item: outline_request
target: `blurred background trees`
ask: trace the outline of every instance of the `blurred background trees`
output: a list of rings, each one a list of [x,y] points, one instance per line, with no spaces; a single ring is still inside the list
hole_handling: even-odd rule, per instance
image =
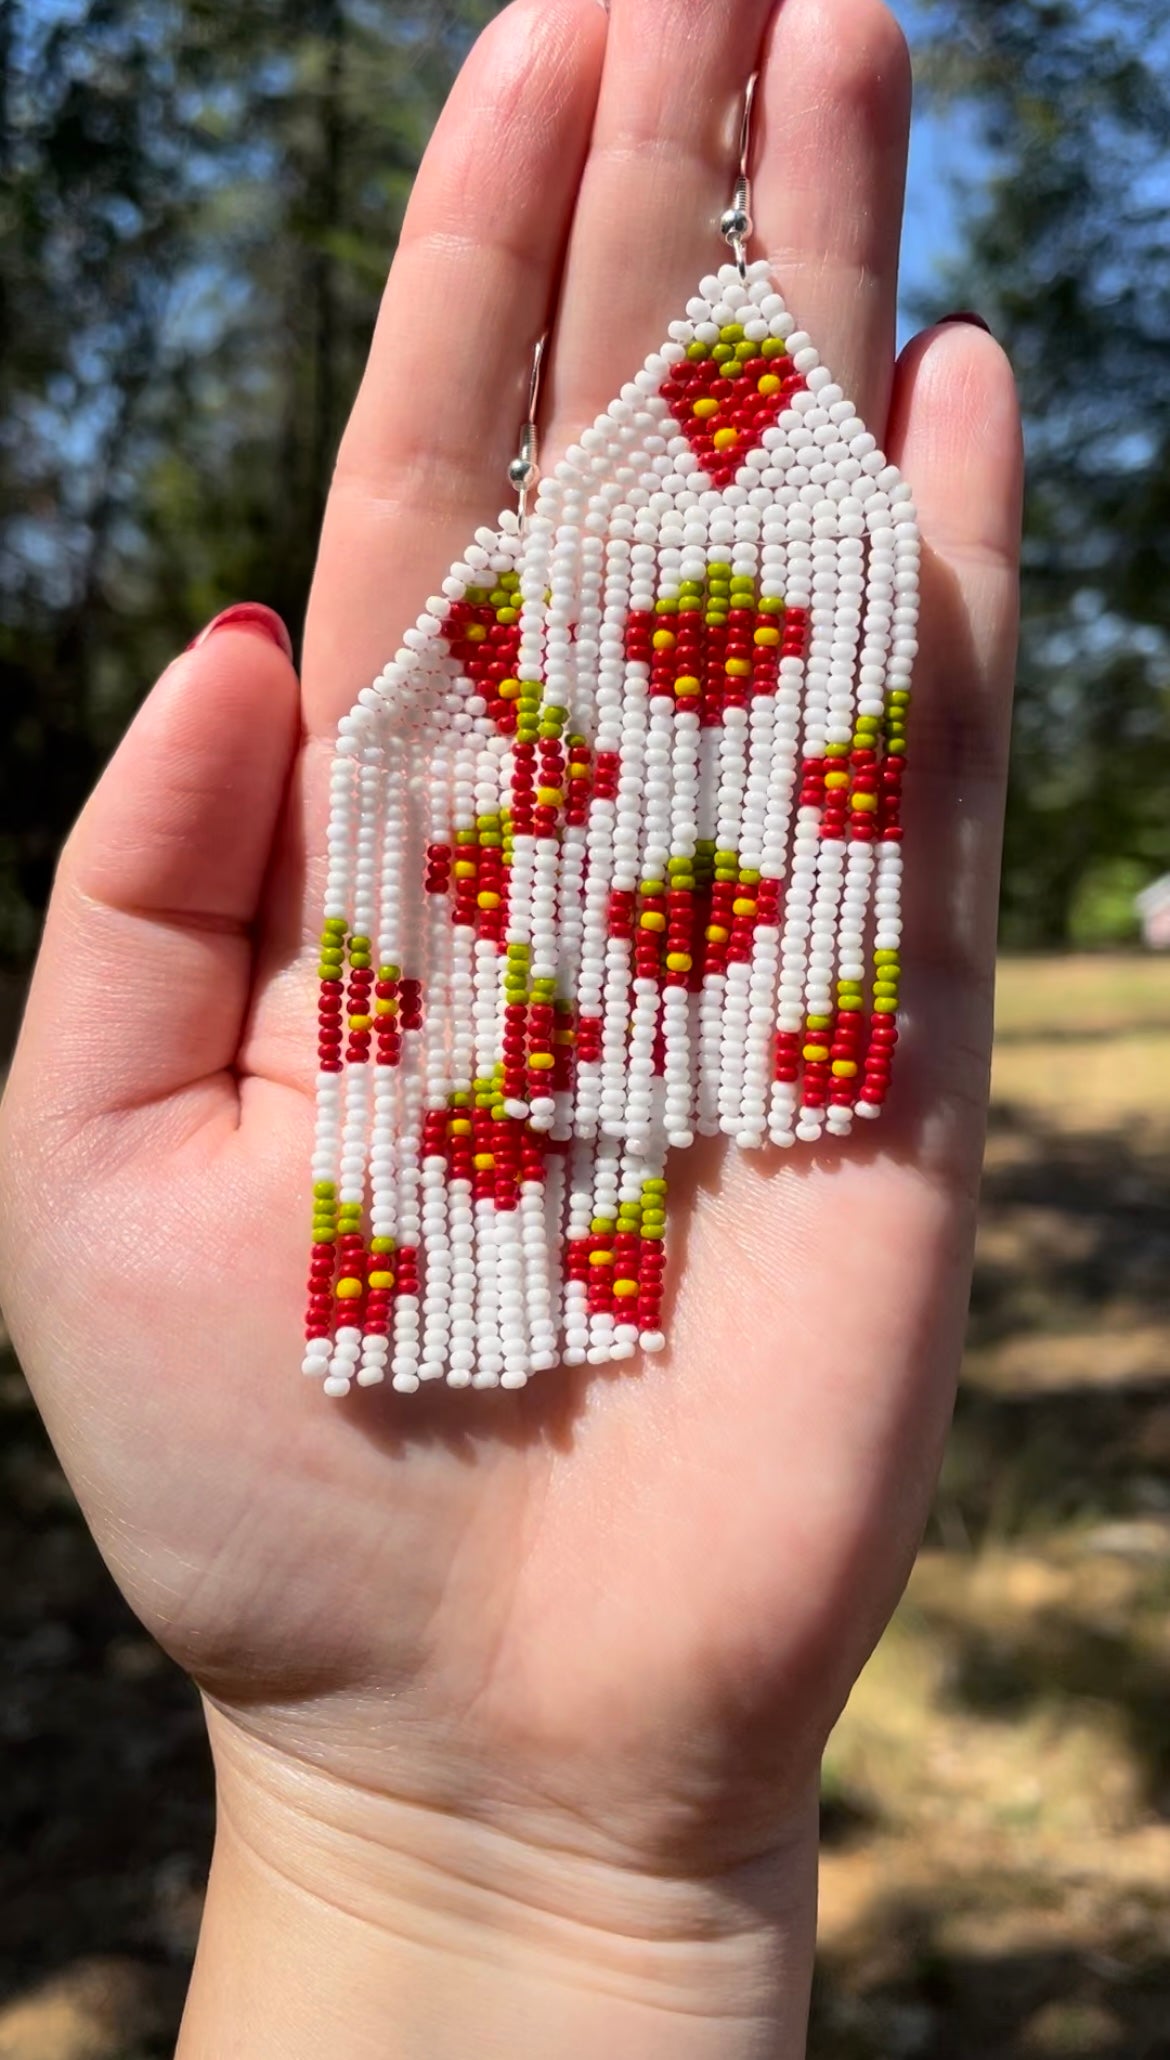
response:
[[[231,9],[207,0],[0,0],[0,691],[6,747],[0,759],[0,957],[18,970],[31,954],[59,840],[146,684],[199,623],[233,597],[257,596],[300,623],[323,496],[417,157],[458,61],[493,0],[253,0]],[[920,78],[937,121],[962,123],[970,174],[955,201],[959,256],[917,315],[977,305],[1012,352],[1023,384],[1031,444],[1026,615],[1005,892],[1005,938],[1014,945],[1104,940],[1127,930],[1133,890],[1170,865],[1170,384],[1170,249],[1164,139],[1170,132],[1170,33],[1160,0],[905,0]]]

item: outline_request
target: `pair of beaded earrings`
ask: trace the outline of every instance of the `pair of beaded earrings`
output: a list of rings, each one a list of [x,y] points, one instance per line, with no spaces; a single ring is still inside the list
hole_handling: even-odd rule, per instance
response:
[[[668,1153],[722,1132],[746,1149],[839,1139],[882,1110],[898,1035],[902,785],[921,551],[911,494],[786,308],[765,262],[748,262],[750,86],[734,202],[720,222],[735,259],[705,279],[662,345],[535,491],[537,357],[520,455],[509,470],[520,506],[479,531],[384,671],[340,723],[333,772],[320,984],[312,1245],[303,1368],[336,1397],[359,1385],[519,1388],[555,1364],[604,1363],[662,1349]]]

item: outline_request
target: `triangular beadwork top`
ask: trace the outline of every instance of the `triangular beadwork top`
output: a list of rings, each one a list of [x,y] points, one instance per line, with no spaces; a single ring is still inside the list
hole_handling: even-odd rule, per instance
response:
[[[664,343],[541,485],[530,520],[481,529],[383,673],[338,727],[320,963],[318,1108],[304,1370],[337,1396],[360,1384],[518,1387],[556,1365],[624,1359],[663,1346],[669,1154],[722,1130],[743,1149],[844,1137],[885,1103],[898,1031],[902,778],[917,616],[919,539],[911,493],[792,319],[764,263],[707,277]]]

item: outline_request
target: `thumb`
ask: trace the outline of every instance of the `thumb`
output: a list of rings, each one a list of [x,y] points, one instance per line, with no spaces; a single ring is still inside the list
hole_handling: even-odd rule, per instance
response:
[[[104,1116],[159,1103],[200,1082],[234,1096],[232,1066],[250,993],[253,925],[299,730],[299,692],[288,634],[277,616],[256,604],[242,604],[219,615],[165,672],[142,706],[71,833],[61,859],[7,1097],[9,1104],[35,1111],[42,1145],[76,1133]]]

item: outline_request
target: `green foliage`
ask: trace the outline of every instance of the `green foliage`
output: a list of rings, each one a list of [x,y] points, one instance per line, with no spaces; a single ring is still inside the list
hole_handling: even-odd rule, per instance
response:
[[[1089,863],[1082,872],[1071,900],[1068,916],[1068,940],[1079,949],[1135,942],[1141,933],[1135,899],[1150,882],[1146,867],[1131,859],[1105,857]]]
[[[1170,866],[1170,384],[1166,374],[1166,339],[1170,332],[1170,250],[1165,139],[1170,133],[1170,30],[1161,0],[923,0],[923,78],[943,117],[960,106],[972,117],[989,167],[962,198],[966,233],[962,264],[942,287],[940,301],[980,307],[1011,354],[1021,383],[1029,441],[1023,633],[1005,866],[1003,935],[1012,944],[1065,942],[1098,902],[1102,867],[1117,861],[1112,878],[1146,879]]]
[[[409,8],[350,0],[253,0],[241,10],[210,0],[0,0],[0,551],[0,693],[6,744],[0,756],[0,956],[20,964],[30,955],[60,841],[132,708],[158,670],[201,622],[234,597],[260,597],[300,623],[335,446],[359,373],[420,149],[471,36],[494,8],[490,0],[413,0]]]

